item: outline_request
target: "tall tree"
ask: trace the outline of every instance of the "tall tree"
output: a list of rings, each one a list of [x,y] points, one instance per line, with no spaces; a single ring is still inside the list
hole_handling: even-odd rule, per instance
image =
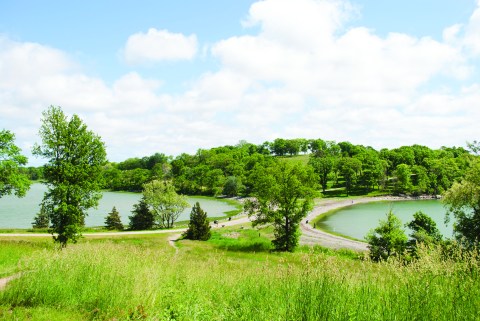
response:
[[[201,209],[200,205],[197,201],[191,210],[189,225],[187,230],[184,234],[185,238],[193,240],[200,240],[205,241],[211,238],[210,224],[206,212]]]
[[[315,189],[317,180],[311,168],[297,164],[293,164],[285,162],[280,162],[272,166],[265,168],[260,167],[256,168],[254,190],[253,194],[255,198],[246,202],[245,207],[250,217],[256,217],[252,225],[273,224],[275,239],[273,243],[276,249],[280,251],[293,251],[298,243],[299,232],[298,227],[301,219],[305,217],[311,208],[311,202],[316,193]]]
[[[370,251],[370,258],[375,261],[385,260],[392,256],[401,256],[406,249],[407,241],[407,237],[402,227],[401,221],[390,211],[387,215],[386,220],[380,220],[379,226],[372,230],[367,234],[366,239],[369,244],[368,247]]]
[[[42,123],[39,134],[43,144],[34,144],[33,154],[44,158],[48,160],[44,167],[44,176],[47,190],[41,203],[49,217],[54,240],[65,247],[69,241],[76,242],[81,235],[81,230],[88,209],[97,205],[101,195],[102,167],[106,162],[106,153],[104,144],[99,136],[88,130],[87,127],[79,117],[74,114],[69,120],[60,107],[50,106],[43,114]]]
[[[20,167],[26,164],[28,160],[25,156],[21,155],[21,149],[14,144],[15,136],[14,134],[7,130],[1,130],[0,133],[0,198],[6,195],[14,194],[20,197],[24,196],[30,185],[28,177],[20,172]]]
[[[448,220],[453,213],[456,223],[454,226],[454,231],[456,238],[460,241],[465,241],[467,245],[476,245],[480,240],[480,161],[476,160],[467,172],[461,183],[454,183],[453,186],[444,193],[443,202],[447,209],[447,214],[446,219]]]
[[[163,181],[155,180],[145,184],[143,194],[145,198],[145,202],[151,207],[154,213],[158,226],[162,228],[171,228],[180,215],[189,205],[185,196],[176,193],[174,185],[169,181]]]
[[[327,186],[329,175],[332,171],[334,167],[334,158],[330,156],[326,156],[322,157],[311,156],[309,160],[309,164],[314,168],[314,170],[318,175],[320,179],[320,183],[322,187],[323,192],[325,192],[327,188]]]

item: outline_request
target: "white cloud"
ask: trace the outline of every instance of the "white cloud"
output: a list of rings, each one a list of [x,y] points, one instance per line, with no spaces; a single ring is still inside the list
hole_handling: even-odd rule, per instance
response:
[[[475,55],[480,55],[480,1],[477,1],[477,7],[471,16],[469,21],[466,27],[465,34],[465,44]]]
[[[187,36],[180,33],[172,33],[166,30],[158,30],[154,28],[150,28],[146,33],[137,33],[130,36],[127,41],[123,53],[125,61],[130,64],[138,64],[163,61],[166,60],[189,60],[193,59],[197,52],[197,38],[194,34]]]
[[[117,161],[130,157],[147,155],[158,152],[175,155],[203,148],[235,143],[242,139],[255,143],[280,137],[317,137],[339,141],[345,140],[378,148],[418,143],[434,147],[445,145],[463,145],[466,140],[480,139],[477,121],[480,117],[480,83],[471,76],[475,73],[472,56],[466,53],[467,39],[472,39],[476,18],[475,13],[468,23],[445,28],[443,41],[401,33],[392,33],[382,36],[365,27],[345,28],[346,18],[355,13],[346,1],[308,0],[265,0],[253,4],[245,24],[259,26],[258,34],[240,35],[220,40],[209,47],[212,58],[218,60],[218,68],[206,72],[197,79],[189,79],[185,91],[173,94],[163,91],[168,87],[159,79],[147,79],[138,72],[132,71],[109,83],[98,77],[91,77],[65,52],[39,44],[18,42],[0,38],[0,126],[15,130],[24,150],[35,142],[41,113],[50,104],[61,105],[68,114],[76,113],[105,140],[110,159]],[[124,51],[126,61],[130,63],[153,62],[168,59],[193,59],[198,46],[196,38],[152,29],[147,33],[130,36]]]

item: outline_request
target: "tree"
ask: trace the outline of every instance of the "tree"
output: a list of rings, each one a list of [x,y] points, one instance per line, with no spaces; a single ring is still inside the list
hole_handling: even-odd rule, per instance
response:
[[[467,172],[463,180],[459,183],[454,183],[453,186],[444,193],[443,202],[447,209],[446,221],[450,220],[450,215],[453,215],[456,221],[454,225],[454,232],[457,239],[469,246],[477,244],[480,236],[480,161],[476,160]]]
[[[40,212],[36,214],[36,215],[34,218],[34,222],[32,222],[32,226],[34,229],[47,228],[49,227],[50,222],[48,214],[43,207],[41,207]]]
[[[385,220],[380,220],[379,226],[372,230],[367,234],[366,239],[369,244],[368,247],[370,251],[370,258],[375,261],[385,260],[394,255],[399,256],[403,255],[406,248],[407,238],[402,227],[401,221],[390,211],[387,215]]]
[[[276,249],[280,251],[293,251],[297,245],[299,236],[298,227],[301,219],[305,217],[311,208],[311,201],[316,194],[315,187],[316,178],[311,168],[297,164],[293,164],[285,162],[280,162],[272,166],[264,168],[259,166],[255,172],[254,190],[253,194],[256,198],[246,202],[245,208],[250,217],[254,216],[253,226],[265,224],[272,224],[274,228],[274,234],[275,238],[273,242]]]
[[[345,188],[347,196],[348,196],[354,187],[356,183],[362,166],[361,161],[356,158],[348,157],[342,157],[338,165],[341,174],[345,180]]]
[[[117,230],[121,231],[125,228],[124,227],[119,214],[119,213],[114,205],[111,212],[110,212],[105,219],[105,227],[109,230]]]
[[[155,218],[153,214],[150,210],[148,205],[146,202],[144,197],[136,204],[134,204],[134,208],[132,212],[133,216],[129,216],[130,223],[129,221],[129,230],[148,230],[153,228],[155,223]]]
[[[414,214],[414,219],[410,222],[405,225],[408,228],[413,232],[410,235],[411,238],[408,242],[408,246],[411,251],[415,251],[418,243],[431,244],[437,244],[441,242],[442,236],[436,225],[435,221],[430,217],[421,211],[419,211]]]
[[[397,180],[396,181],[395,188],[396,192],[401,193],[409,193],[413,187],[411,181],[411,177],[412,173],[409,165],[405,164],[398,164],[394,173],[394,174]]]
[[[145,184],[143,194],[145,198],[145,202],[152,208],[157,224],[162,228],[169,228],[173,227],[173,223],[177,220],[179,216],[189,205],[185,196],[177,194],[173,184],[169,181],[161,181],[155,180]]]
[[[190,214],[190,219],[188,228],[184,235],[186,239],[207,241],[211,237],[210,224],[207,215],[207,213],[202,210],[199,203],[198,202],[194,205]]]
[[[472,142],[467,142],[467,146],[470,151],[475,154],[478,155],[480,154],[480,142],[479,142],[475,140]]]
[[[21,155],[21,149],[14,144],[15,136],[14,134],[7,130],[1,130],[0,133],[0,198],[6,195],[9,195],[13,193],[17,196],[21,197],[25,195],[30,186],[30,182],[27,175],[21,173],[20,166],[26,165],[28,160],[25,156]]]
[[[241,180],[234,176],[229,176],[226,180],[223,189],[222,193],[226,196],[231,197],[239,195],[244,188],[244,187],[241,182]]]
[[[41,203],[49,217],[51,226],[50,231],[53,235],[54,240],[65,247],[69,241],[76,242],[81,235],[81,230],[88,209],[97,205],[101,197],[102,175],[102,167],[106,162],[105,146],[100,137],[87,129],[87,127],[79,117],[74,114],[69,120],[60,107],[51,106],[48,110],[44,111],[39,135],[42,140],[42,145],[35,144],[32,154],[48,159],[44,167],[44,176],[47,186],[47,190]]]
[[[322,187],[323,192],[325,192],[326,191],[329,175],[333,169],[334,165],[334,158],[329,156],[321,157],[316,157],[314,156],[310,158],[309,163],[314,169],[314,171],[318,174],[320,179],[320,183]]]

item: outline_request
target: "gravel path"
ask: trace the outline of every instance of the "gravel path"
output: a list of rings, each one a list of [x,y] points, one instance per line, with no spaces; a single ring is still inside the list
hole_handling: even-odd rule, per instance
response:
[[[357,204],[364,203],[382,201],[392,201],[405,200],[405,198],[386,196],[384,197],[365,197],[352,200],[352,199],[343,200],[333,199],[322,199],[307,216],[301,223],[300,225],[302,233],[300,240],[300,244],[311,245],[317,244],[328,248],[337,249],[341,249],[343,248],[358,251],[368,251],[367,243],[353,240],[331,234],[314,228],[310,225],[307,222],[322,214],[332,210]]]

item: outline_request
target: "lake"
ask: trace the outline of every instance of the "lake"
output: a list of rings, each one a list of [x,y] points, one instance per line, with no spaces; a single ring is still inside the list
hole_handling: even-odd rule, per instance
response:
[[[39,205],[47,188],[42,184],[37,183],[32,185],[26,196],[22,198],[19,198],[11,195],[0,198],[0,228],[31,228],[34,217],[39,211]],[[86,218],[86,226],[103,226],[105,218],[114,206],[119,212],[123,223],[127,225],[129,222],[128,216],[132,216],[133,205],[137,203],[143,195],[139,193],[115,192],[104,192],[97,209],[90,209]],[[219,200],[196,197],[188,197],[187,200],[192,207],[198,200],[202,209],[207,212],[208,216],[213,217],[225,216],[225,212],[236,210],[236,207]],[[178,220],[189,220],[191,208],[189,206],[180,216]]]
[[[418,211],[422,211],[433,219],[436,223],[438,228],[444,237],[452,237],[453,227],[452,219],[447,226],[444,222],[446,212],[440,200],[419,200],[417,201],[396,201],[392,202],[388,201],[373,202],[349,206],[340,209],[320,222],[316,223],[319,228],[351,237],[362,240],[370,230],[378,226],[380,219],[386,219],[386,215],[391,208],[393,213],[405,224],[413,220],[413,214]],[[406,229],[407,234],[410,234],[410,230]]]

